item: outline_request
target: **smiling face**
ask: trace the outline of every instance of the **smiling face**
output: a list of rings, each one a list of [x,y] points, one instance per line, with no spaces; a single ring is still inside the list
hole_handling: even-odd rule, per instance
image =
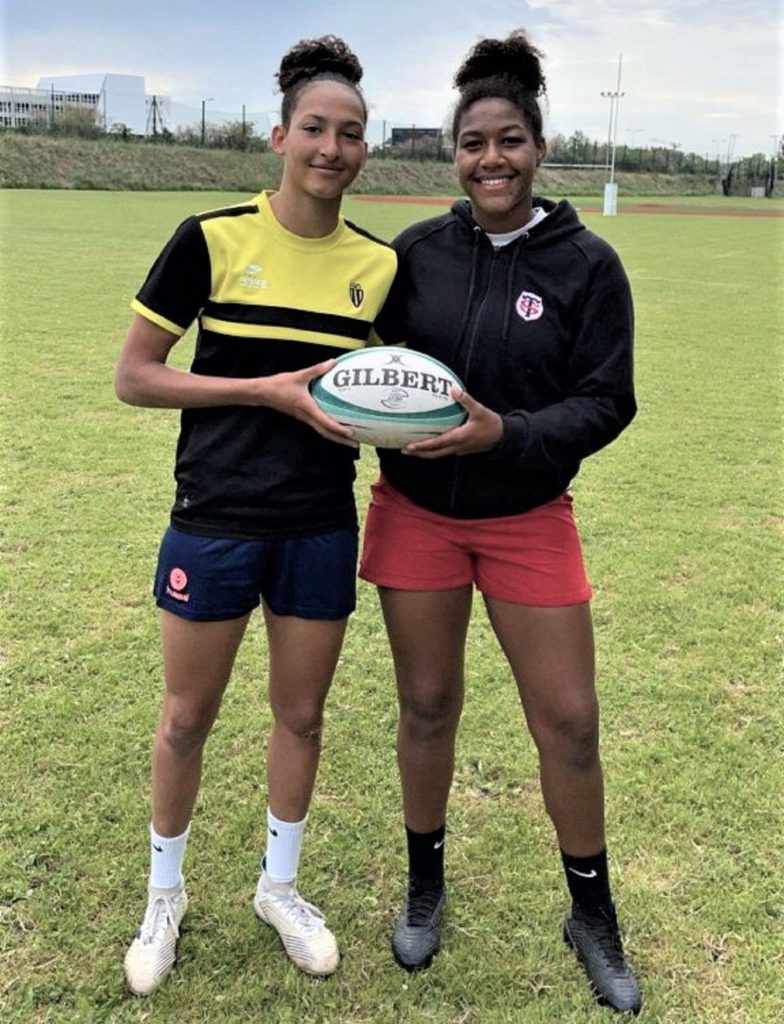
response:
[[[471,203],[474,219],[484,230],[494,233],[511,231],[524,225],[532,217],[532,195],[534,174],[546,151],[544,140],[537,143],[524,115],[512,102],[499,98],[487,98],[475,102],[465,112],[460,121],[455,150],[455,164],[461,185]]]
[[[330,201],[339,200],[343,192],[353,181],[366,162],[367,145],[364,140],[365,122],[363,106],[355,90],[348,85],[333,80],[318,80],[301,90],[287,128],[277,124],[271,133],[272,149],[285,158],[281,192],[298,192],[300,196]]]

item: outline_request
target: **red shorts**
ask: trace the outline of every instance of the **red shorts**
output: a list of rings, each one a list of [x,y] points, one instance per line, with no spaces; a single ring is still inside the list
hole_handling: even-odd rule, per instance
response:
[[[371,486],[371,502],[366,519],[364,544],[359,571],[360,578],[379,586],[410,591],[434,591],[454,589],[474,583],[486,597],[517,604],[541,607],[558,607],[583,603],[591,599],[591,587],[585,571],[579,535],[572,515],[572,498],[567,492],[550,502],[519,515],[477,519],[457,519],[433,513],[418,506],[396,491],[382,478]]]

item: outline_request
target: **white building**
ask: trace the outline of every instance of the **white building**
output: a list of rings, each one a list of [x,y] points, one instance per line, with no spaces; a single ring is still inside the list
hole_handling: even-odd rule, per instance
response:
[[[108,132],[122,125],[136,135],[150,134],[162,128],[169,119],[167,115],[170,104],[168,97],[146,96],[144,76],[99,73],[93,74],[41,77],[36,88],[0,87],[0,127],[20,128],[34,121],[55,122],[60,112],[67,106],[92,110],[97,124]]]
[[[115,125],[125,125],[133,134],[145,134],[147,118],[144,77],[139,76],[112,74],[89,74],[48,77],[39,80],[37,89],[53,91],[74,98],[66,102],[79,102],[76,96],[97,97],[96,110],[98,123],[109,133]]]
[[[210,126],[218,126],[241,121],[250,125],[254,133],[268,137],[279,116],[275,111],[246,111],[244,104],[240,110],[218,110],[211,97],[194,106],[173,102],[169,96],[145,93],[145,77],[108,73],[41,77],[36,88],[21,88],[0,85],[0,128],[23,128],[33,122],[42,123],[47,126],[56,124],[61,113],[69,108],[88,109],[93,113],[96,126],[108,133],[124,128],[135,136],[149,136],[189,129],[197,135]]]
[[[75,106],[91,110],[97,116],[99,93],[77,93],[63,92],[53,89],[10,87],[0,87],[0,128],[19,128],[35,122],[53,123],[65,106]]]

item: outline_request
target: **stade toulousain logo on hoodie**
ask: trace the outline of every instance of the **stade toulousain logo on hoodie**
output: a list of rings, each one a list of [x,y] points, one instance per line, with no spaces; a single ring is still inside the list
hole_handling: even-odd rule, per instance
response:
[[[543,315],[544,307],[542,298],[534,293],[526,291],[523,291],[517,299],[515,308],[519,316],[525,321],[534,321],[539,319]]]

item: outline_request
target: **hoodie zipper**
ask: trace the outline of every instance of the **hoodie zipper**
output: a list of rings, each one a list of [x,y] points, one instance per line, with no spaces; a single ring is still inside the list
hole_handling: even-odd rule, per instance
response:
[[[475,316],[467,344],[463,370],[461,375],[467,390],[467,381],[477,336],[486,304],[492,288],[495,270],[501,249],[492,246],[490,268],[485,291]],[[509,307],[511,300],[511,278],[516,265],[518,252],[523,242],[528,239],[530,233],[526,232],[513,242],[514,250],[507,278],[506,306]],[[467,327],[467,319],[471,306],[472,291],[476,275],[477,256],[482,229],[476,224],[473,229],[475,242],[473,253],[474,259],[465,318]],[[456,456],[450,498],[450,510],[454,512],[456,507],[460,458]],[[508,333],[510,316],[508,307],[504,314],[502,342]]]

